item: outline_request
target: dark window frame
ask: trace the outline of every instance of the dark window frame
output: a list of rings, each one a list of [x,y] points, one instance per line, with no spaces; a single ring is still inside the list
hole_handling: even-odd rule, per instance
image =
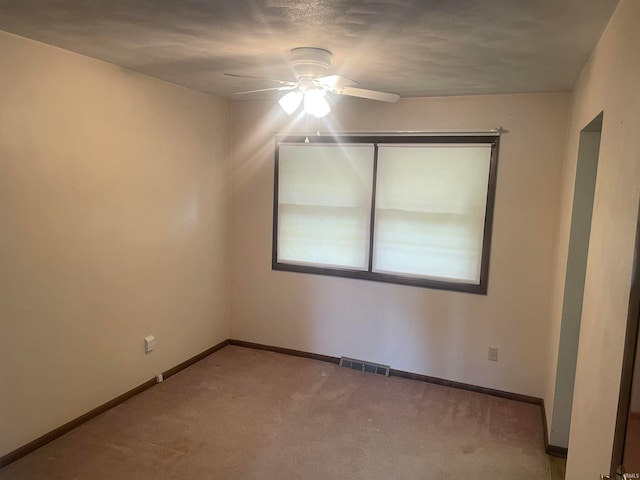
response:
[[[397,284],[486,295],[487,293],[495,198],[497,179],[497,167],[500,135],[467,135],[331,135],[315,136],[279,135],[275,137],[274,205],[273,207],[272,270],[332,276]],[[376,272],[372,271],[374,244],[375,208],[377,176],[378,145],[383,144],[413,144],[491,144],[491,154],[489,170],[481,262],[480,279],[478,284],[462,283]],[[374,144],[373,178],[369,240],[368,270],[337,269],[279,262],[277,257],[278,247],[278,207],[279,175],[279,146],[286,143],[315,144]]]

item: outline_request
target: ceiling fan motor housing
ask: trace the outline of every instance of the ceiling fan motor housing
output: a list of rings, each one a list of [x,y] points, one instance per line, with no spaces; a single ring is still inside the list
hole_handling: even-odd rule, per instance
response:
[[[306,77],[315,78],[325,76],[331,63],[331,52],[325,49],[313,47],[299,47],[291,50],[291,65],[296,78],[300,79]]]

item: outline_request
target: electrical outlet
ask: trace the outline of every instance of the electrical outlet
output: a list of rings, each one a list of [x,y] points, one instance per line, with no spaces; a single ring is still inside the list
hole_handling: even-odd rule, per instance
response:
[[[147,354],[154,350],[155,346],[155,337],[152,335],[150,335],[144,338],[145,352]]]
[[[488,352],[488,360],[493,361],[498,361],[498,347],[489,347]]]

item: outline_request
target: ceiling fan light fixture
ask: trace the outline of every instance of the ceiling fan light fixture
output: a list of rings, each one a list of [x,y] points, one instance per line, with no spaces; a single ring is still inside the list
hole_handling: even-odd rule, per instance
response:
[[[325,117],[331,110],[330,106],[325,97],[324,90],[320,89],[313,89],[311,90],[307,90],[304,95],[304,109],[306,113],[312,115],[317,118]]]
[[[285,95],[279,100],[279,104],[288,115],[294,113],[302,101],[303,96],[302,93],[296,90],[290,92]]]
[[[331,63],[331,51],[316,47],[299,47],[291,50],[290,64],[296,79],[295,81],[265,78],[229,73],[224,74],[236,78],[244,78],[274,83],[278,86],[240,92],[236,94],[250,94],[271,91],[290,91],[279,100],[279,104],[288,115],[292,115],[303,102],[304,113],[321,119],[332,111],[326,97],[327,92],[337,95],[342,95],[392,103],[397,101],[400,97],[396,94],[359,88],[357,82],[341,75],[326,75]]]

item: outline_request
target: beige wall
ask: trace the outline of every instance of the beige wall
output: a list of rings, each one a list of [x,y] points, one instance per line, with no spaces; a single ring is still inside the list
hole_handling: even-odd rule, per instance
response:
[[[617,10],[580,78],[575,91],[568,142],[562,204],[563,218],[558,252],[565,252],[558,259],[553,317],[553,331],[557,333],[561,314],[562,285],[569,235],[570,215],[580,130],[603,110],[604,115],[583,306],[569,444],[567,479],[599,478],[600,473],[608,472],[612,449],[629,293],[640,183],[640,57],[637,47],[640,43],[640,3],[635,0],[621,0]],[[548,379],[552,381],[553,373],[549,372]],[[549,343],[556,343],[557,337]]]
[[[541,397],[544,391],[549,331],[549,314],[554,266],[563,154],[566,140],[570,93],[544,94],[404,99],[393,105],[357,100],[341,100],[329,117],[333,128],[340,131],[455,130],[487,129],[502,125],[508,131],[501,139],[493,241],[488,296],[484,296],[271,270],[274,133],[288,128],[304,132],[305,121],[287,126],[287,117],[274,102],[234,102],[233,113],[232,306],[231,338],[337,356],[343,355],[388,364],[395,368],[472,384]],[[499,346],[500,357],[497,363],[487,361],[488,346]],[[316,130],[315,119],[308,128]]]
[[[109,400],[228,337],[229,319],[227,246],[230,182],[230,108],[228,102],[152,79],[72,53],[0,32],[0,433],[0,456]],[[157,337],[157,350],[145,356],[142,337],[151,334]]]

